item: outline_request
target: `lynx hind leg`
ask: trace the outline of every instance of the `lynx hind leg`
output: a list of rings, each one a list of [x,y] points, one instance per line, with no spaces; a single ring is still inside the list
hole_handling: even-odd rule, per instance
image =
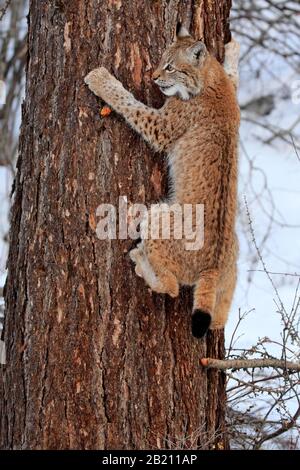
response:
[[[220,290],[217,296],[216,304],[212,322],[210,328],[213,329],[219,329],[224,328],[225,324],[226,324],[232,301],[236,284],[236,277],[237,279],[236,270],[235,264],[231,269],[228,270],[221,281]]]
[[[144,250],[144,256],[153,271],[158,282],[154,283],[150,283],[143,274],[142,276],[154,291],[161,293],[166,293],[173,297],[177,297],[179,293],[179,284],[177,278],[174,274],[174,266],[171,260],[174,255],[174,240],[172,239],[171,230],[173,222],[174,214],[170,213],[170,209],[167,203],[162,203],[154,205],[144,216],[140,224],[140,233],[143,241],[142,243]],[[163,216],[170,214],[170,219],[169,223],[171,223],[169,238],[164,238],[161,231],[163,224]],[[145,260],[135,269],[140,271],[140,266],[145,266]],[[167,216],[167,221],[169,220]]]
[[[239,84],[239,73],[238,68],[239,64],[240,46],[238,42],[232,39],[229,43],[225,45],[225,51],[224,68],[227,74],[231,80],[236,90]]]
[[[207,270],[209,271],[202,272],[199,281],[196,283],[194,291],[194,302],[192,318],[192,335],[197,338],[202,338],[210,327],[215,308],[216,301],[217,285],[219,274],[217,270]]]

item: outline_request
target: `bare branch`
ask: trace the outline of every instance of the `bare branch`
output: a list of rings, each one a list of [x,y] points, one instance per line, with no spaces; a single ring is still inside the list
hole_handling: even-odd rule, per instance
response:
[[[210,358],[201,358],[200,363],[203,367],[210,368],[215,368],[220,370],[235,369],[272,368],[279,369],[300,371],[300,363],[296,363],[288,361],[276,359],[239,359],[225,360],[221,360]]]

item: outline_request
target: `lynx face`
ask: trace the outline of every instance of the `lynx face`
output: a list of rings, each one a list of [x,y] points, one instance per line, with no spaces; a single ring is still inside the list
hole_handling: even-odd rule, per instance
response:
[[[183,100],[187,100],[196,95],[201,91],[202,85],[202,77],[201,70],[208,55],[207,50],[203,42],[195,40],[189,36],[181,38],[177,36],[177,40],[167,48],[162,57],[160,64],[153,74],[153,79],[163,93],[167,96],[172,96],[176,95]]]

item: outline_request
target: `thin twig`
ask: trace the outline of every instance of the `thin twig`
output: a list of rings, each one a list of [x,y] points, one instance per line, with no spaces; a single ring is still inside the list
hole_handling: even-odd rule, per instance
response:
[[[298,273],[293,273],[281,272],[277,272],[267,271],[270,273],[268,274],[275,275],[289,276],[296,277],[300,277],[300,274]],[[247,272],[261,272],[265,273],[266,272],[262,269],[249,269],[251,270],[247,270]]]
[[[300,161],[300,156],[298,152],[298,150],[295,143],[294,138],[292,134],[290,134],[294,150],[299,161]]]
[[[2,20],[6,12],[11,0],[6,0],[6,2],[2,9],[0,11],[0,21]]]
[[[273,288],[281,309],[281,311],[287,315],[285,308],[281,299],[277,288],[267,268],[264,260],[261,253],[256,240],[252,223],[252,221],[246,195],[244,195],[244,203],[246,208],[246,212],[248,220],[250,232],[252,237],[252,241],[256,250],[259,259],[262,265],[263,269],[267,276]]]
[[[281,435],[291,429],[295,426],[296,422],[300,416],[300,406],[299,406],[296,412],[293,416],[290,421],[286,422],[284,422],[282,426],[277,430],[261,438],[256,445],[255,444],[254,450],[258,450],[264,442],[275,438]]]

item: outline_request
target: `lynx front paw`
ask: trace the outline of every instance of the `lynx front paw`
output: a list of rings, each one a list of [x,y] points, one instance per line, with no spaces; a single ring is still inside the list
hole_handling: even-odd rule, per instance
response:
[[[93,70],[86,76],[84,80],[92,92],[96,95],[105,100],[109,85],[115,79],[108,71],[105,67],[100,67]]]
[[[240,52],[240,45],[233,37],[230,42],[225,45],[225,58],[230,61],[234,61],[235,65],[238,63],[238,60]]]
[[[224,68],[226,72],[230,78],[236,89],[238,87],[239,77],[238,66],[239,62],[240,46],[238,42],[233,39],[225,46],[225,53]]]

